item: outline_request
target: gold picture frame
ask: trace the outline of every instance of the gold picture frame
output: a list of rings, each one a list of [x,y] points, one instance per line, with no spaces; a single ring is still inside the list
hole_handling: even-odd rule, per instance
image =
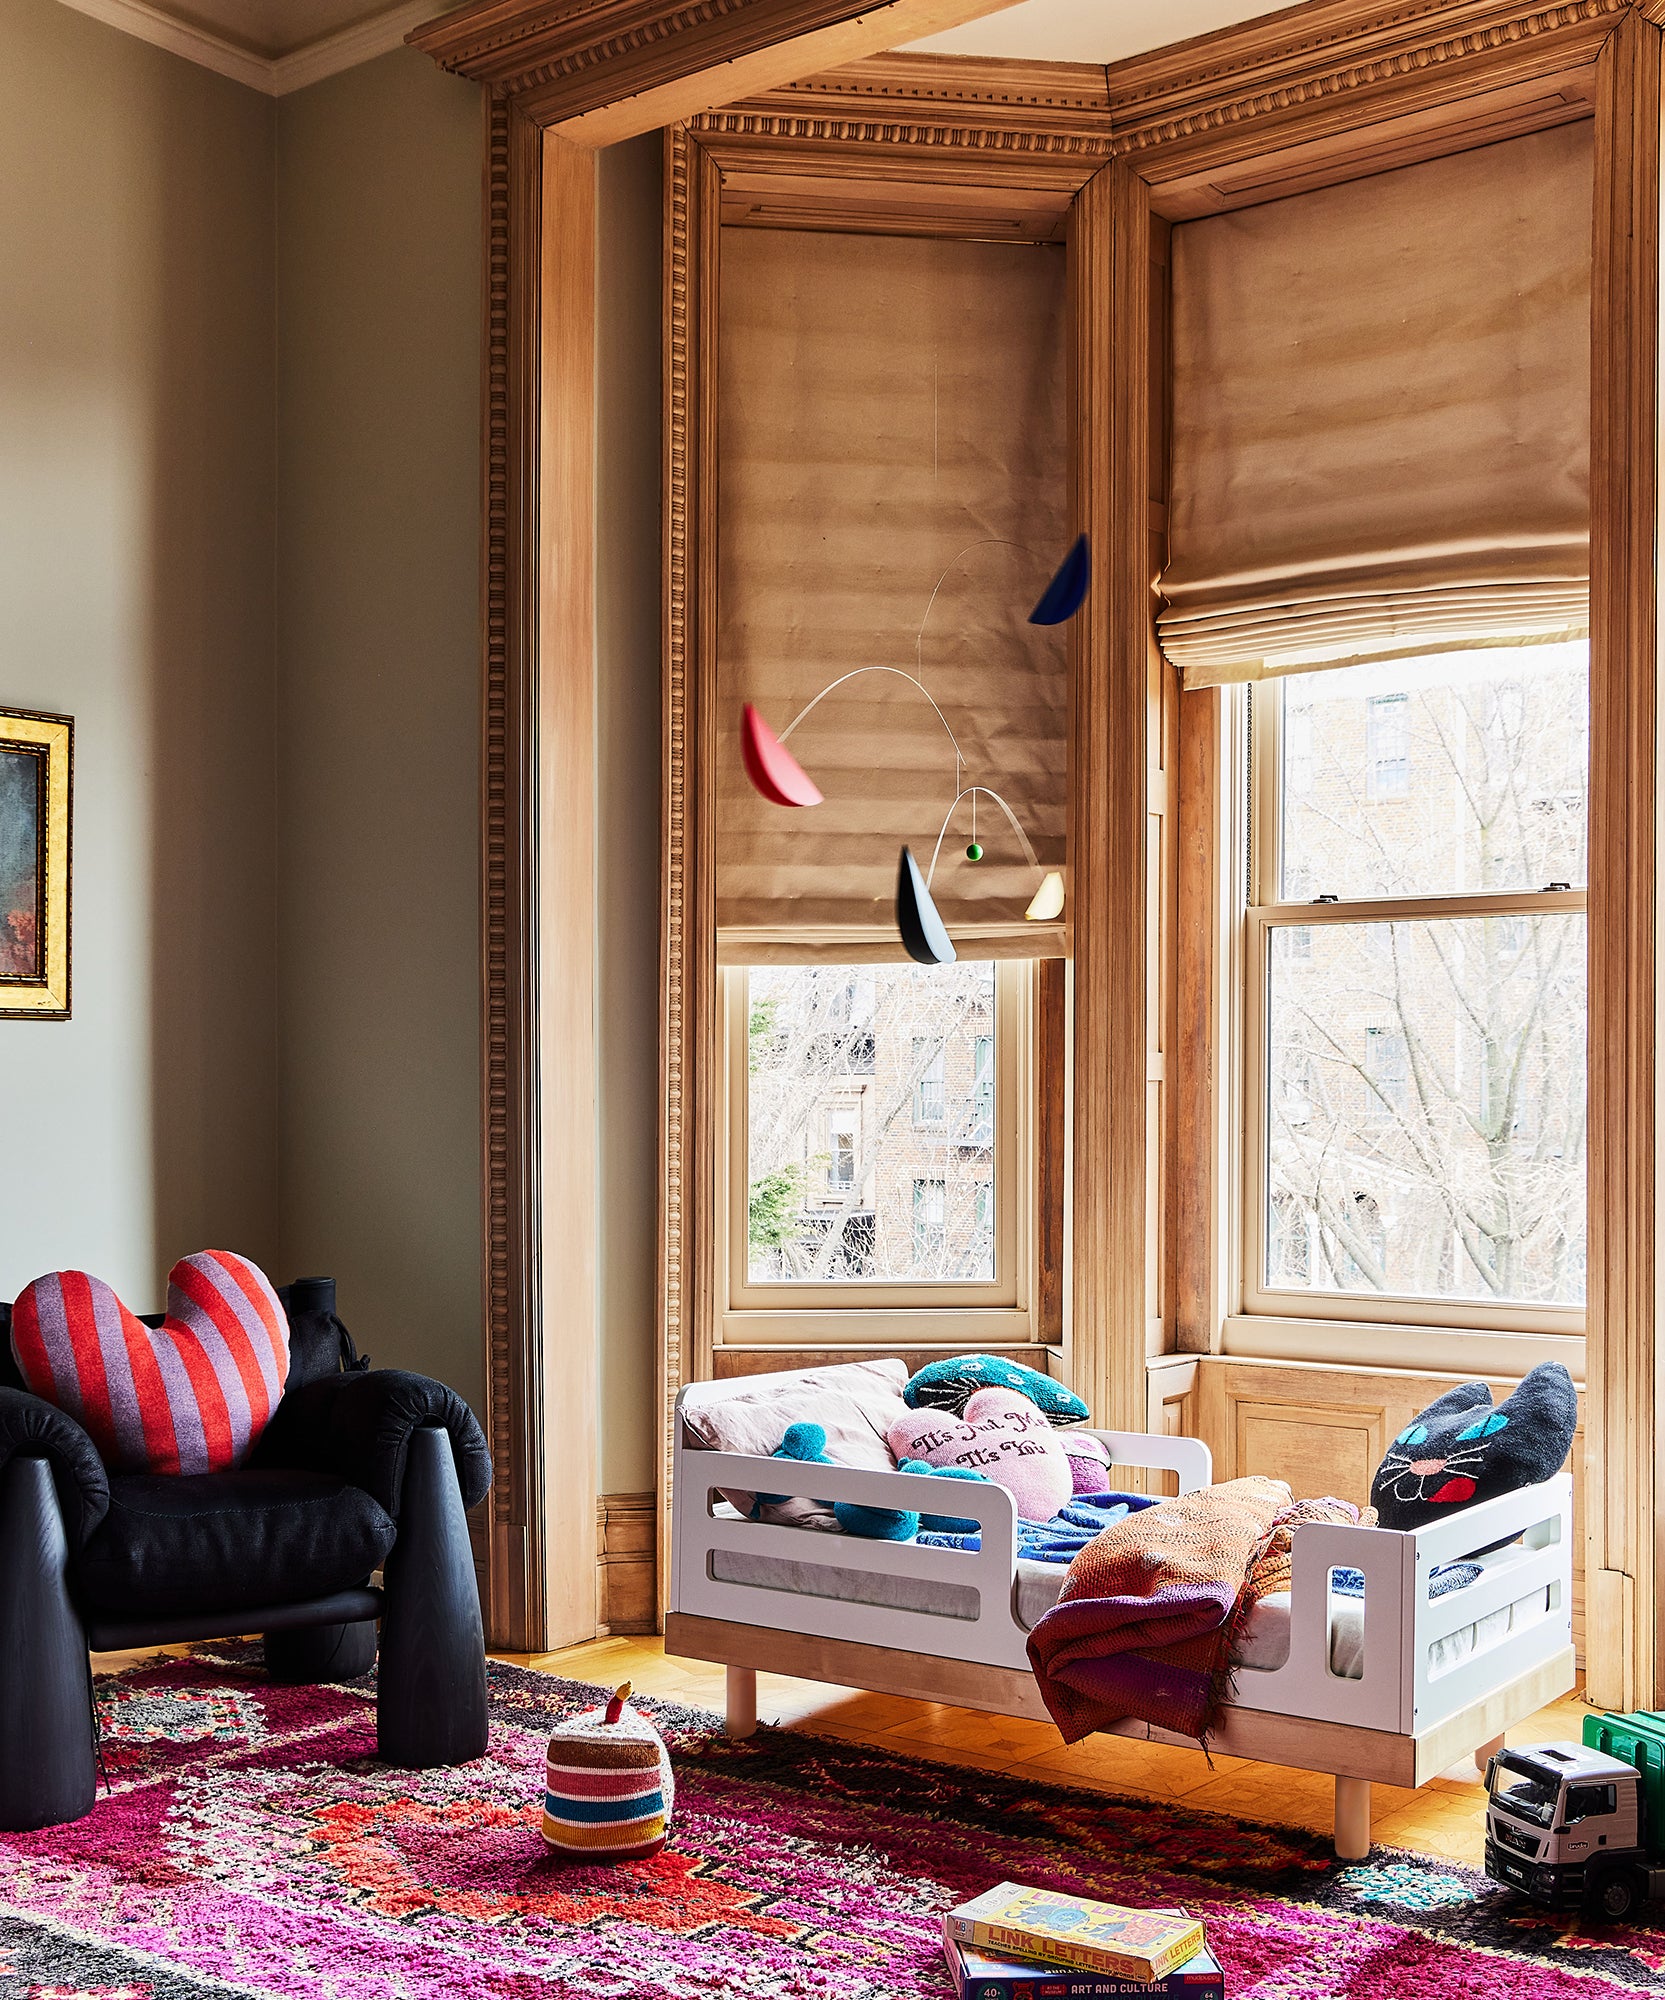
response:
[[[73,771],[73,721],[65,716],[0,709],[0,1019],[62,1020],[70,1017],[71,838]]]

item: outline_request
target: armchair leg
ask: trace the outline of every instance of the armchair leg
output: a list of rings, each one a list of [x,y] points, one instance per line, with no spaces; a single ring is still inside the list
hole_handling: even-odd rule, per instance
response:
[[[0,1703],[0,1830],[19,1831],[67,1823],[88,1814],[95,1802],[96,1770],[86,1637],[67,1590],[68,1543],[48,1463],[44,1459],[16,1457],[0,1470]]]
[[[384,1567],[385,1607],[381,1631],[381,1662],[378,1689],[378,1754],[386,1761],[406,1767],[423,1768],[461,1763],[485,1754],[488,1736],[483,1628],[471,1548],[448,1433],[426,1426],[411,1436],[400,1503],[398,1537]]]
[[[355,1679],[369,1673],[377,1657],[377,1628],[374,1619],[347,1624],[337,1624],[267,1633],[263,1639],[266,1667],[271,1680],[286,1685],[311,1685]]]

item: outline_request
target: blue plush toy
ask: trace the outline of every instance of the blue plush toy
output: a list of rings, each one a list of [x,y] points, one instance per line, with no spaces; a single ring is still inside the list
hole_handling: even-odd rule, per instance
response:
[[[906,1460],[898,1467],[902,1472],[987,1483],[986,1476],[971,1469],[957,1466],[935,1467],[922,1460]],[[977,1532],[982,1524],[974,1518],[948,1515],[923,1515],[920,1526],[932,1532],[965,1534]]]
[[[848,1502],[833,1502],[831,1508],[841,1530],[859,1538],[905,1542],[913,1539],[922,1526],[921,1515],[912,1511],[876,1508]],[[812,1422],[797,1422],[788,1427],[780,1445],[770,1456],[812,1464],[834,1464],[825,1454],[826,1434],[824,1427]],[[982,1480],[982,1475],[963,1468],[934,1468],[921,1461],[908,1461],[901,1470],[935,1476]],[[923,1526],[941,1532],[970,1532],[979,1524],[958,1517],[930,1515],[923,1517]],[[783,1496],[759,1494],[754,1502],[753,1519],[764,1505],[778,1505]]]

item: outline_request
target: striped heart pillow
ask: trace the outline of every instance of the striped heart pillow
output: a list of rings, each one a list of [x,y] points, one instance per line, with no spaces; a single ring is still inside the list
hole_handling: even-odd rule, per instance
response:
[[[28,1389],[79,1421],[111,1470],[186,1475],[225,1470],[242,1464],[282,1396],[289,1365],[287,1318],[275,1291],[259,1267],[232,1252],[204,1251],[177,1262],[169,1274],[167,1311],[162,1327],[153,1330],[128,1311],[109,1284],[80,1271],[53,1272],[33,1281],[12,1306],[12,1351]]]

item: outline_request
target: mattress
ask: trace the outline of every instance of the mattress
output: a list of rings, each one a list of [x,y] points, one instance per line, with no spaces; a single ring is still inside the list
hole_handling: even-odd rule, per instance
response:
[[[765,1589],[930,1614],[950,1619],[974,1620],[979,1614],[979,1591],[971,1584],[833,1566],[824,1562],[717,1549],[710,1556],[712,1578]],[[1435,1678],[1529,1625],[1548,1610],[1548,1591],[1542,1587],[1453,1631],[1430,1649],[1430,1675]],[[1234,1667],[1271,1671],[1287,1663],[1290,1640],[1290,1593],[1284,1592],[1263,1598],[1250,1612],[1232,1657]],[[1362,1678],[1365,1654],[1364,1599],[1332,1594],[1330,1602],[1330,1669],[1339,1678]],[[1029,1630],[1059,1598],[1068,1566],[1019,1560],[1016,1565],[1013,1611],[1020,1626]],[[1483,1571],[1504,1565],[1521,1554],[1517,1545],[1475,1559]]]

